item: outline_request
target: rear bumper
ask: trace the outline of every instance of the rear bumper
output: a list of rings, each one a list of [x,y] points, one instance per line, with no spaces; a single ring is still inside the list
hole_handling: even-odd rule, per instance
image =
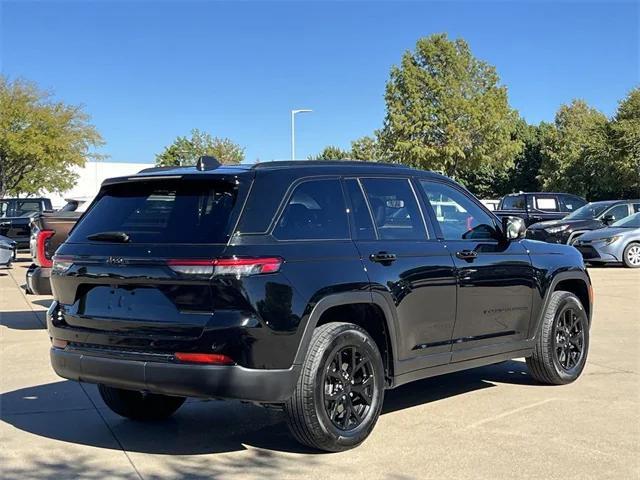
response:
[[[26,273],[26,278],[27,292],[37,295],[51,295],[52,293],[50,281],[51,269],[49,268],[38,267],[36,264],[32,264],[28,269]]]
[[[176,396],[214,398],[224,398],[269,403],[282,402],[290,397],[295,387],[300,371],[300,365],[294,365],[290,369],[274,370],[250,369],[239,366],[221,366],[181,364],[147,361],[118,359],[98,356],[78,350],[72,350],[66,349],[52,348],[50,355],[53,368],[59,376],[72,380],[103,384],[118,388],[122,388]]]

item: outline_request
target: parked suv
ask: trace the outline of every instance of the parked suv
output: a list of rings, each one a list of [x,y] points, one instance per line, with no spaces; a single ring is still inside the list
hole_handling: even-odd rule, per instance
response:
[[[239,399],[284,409],[292,434],[305,445],[328,451],[344,450],[360,444],[371,432],[381,412],[385,390],[419,379],[525,356],[532,376],[543,384],[566,384],[581,374],[588,353],[592,287],[579,252],[571,247],[524,240],[522,219],[506,218],[501,222],[465,189],[442,175],[392,165],[358,162],[270,162],[249,166],[219,166],[208,160],[195,167],[143,171],[135,176],[105,180],[98,196],[55,254],[51,280],[55,299],[47,313],[53,368],[61,377],[98,384],[101,396],[112,411],[135,420],[156,420],[173,414],[189,396]]]
[[[503,197],[497,209],[494,213],[500,217],[505,216],[517,216],[523,219],[527,227],[528,226],[537,222],[561,219],[581,207],[587,203],[583,198],[575,195],[564,193],[538,192],[527,193],[521,192],[520,193],[510,194]]]
[[[560,220],[540,222],[530,226],[526,233],[527,238],[553,243],[564,243],[573,245],[580,236],[587,232],[604,228],[635,213],[640,211],[640,200],[612,200],[606,201],[592,202],[580,208],[571,214]]]
[[[0,235],[8,237],[15,241],[19,249],[29,248],[30,228],[30,222],[33,217],[41,212],[53,210],[51,202],[48,198],[5,198],[0,200]]]

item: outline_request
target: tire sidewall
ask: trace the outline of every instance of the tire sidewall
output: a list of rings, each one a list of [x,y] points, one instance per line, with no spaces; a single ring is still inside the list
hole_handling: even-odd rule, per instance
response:
[[[561,297],[553,312],[552,319],[553,323],[550,329],[550,334],[547,340],[555,373],[563,383],[570,383],[579,377],[585,367],[589,349],[589,324],[588,317],[584,308],[578,299],[574,295],[567,293]],[[575,367],[568,371],[563,368],[560,364],[555,351],[555,335],[558,322],[560,315],[568,308],[572,308],[581,319],[584,336],[583,354],[579,362]]]
[[[318,368],[315,374],[315,387],[313,393],[314,397],[315,413],[320,427],[324,434],[333,438],[338,445],[345,447],[354,446],[362,442],[369,434],[374,427],[381,412],[384,396],[384,381],[383,366],[380,354],[376,345],[365,333],[346,325],[344,330],[337,335],[326,349],[322,353]],[[368,355],[372,363],[375,386],[371,407],[362,423],[351,431],[344,431],[336,427],[330,419],[324,406],[324,371],[327,366],[327,362],[341,349],[350,346],[355,346]]]

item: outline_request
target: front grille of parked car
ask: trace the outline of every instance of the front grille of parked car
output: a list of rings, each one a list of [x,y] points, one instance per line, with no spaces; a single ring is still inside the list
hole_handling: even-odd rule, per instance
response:
[[[582,255],[584,259],[593,259],[600,258],[599,254],[598,253],[592,246],[584,245],[580,245],[576,247],[580,252]]]

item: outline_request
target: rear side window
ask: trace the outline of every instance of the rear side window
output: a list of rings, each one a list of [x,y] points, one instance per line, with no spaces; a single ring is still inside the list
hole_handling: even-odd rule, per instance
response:
[[[347,179],[345,182],[346,190],[351,202],[353,225],[354,223],[354,234],[356,239],[361,240],[374,240],[376,237],[375,230],[372,222],[372,218],[360,186],[356,179]]]
[[[537,210],[555,212],[559,211],[559,207],[557,199],[555,196],[547,195],[535,195],[535,207]]]
[[[525,199],[524,195],[515,195],[513,196],[508,196],[504,197],[502,204],[502,209],[513,210],[525,210]]]
[[[349,239],[349,230],[346,207],[341,186],[338,179],[318,179],[303,182],[296,187],[290,197],[285,208],[280,217],[273,232],[274,236],[281,240]]]
[[[160,181],[120,184],[107,187],[90,210],[73,231],[69,242],[86,242],[88,236],[103,232],[123,232],[129,235],[130,243],[226,243],[230,231],[229,221],[236,202],[236,187],[230,183],[218,181]]]
[[[416,199],[408,179],[389,178],[387,179],[377,178],[362,179],[362,184],[365,190],[379,239],[396,240],[422,240],[427,237],[424,225]]]

